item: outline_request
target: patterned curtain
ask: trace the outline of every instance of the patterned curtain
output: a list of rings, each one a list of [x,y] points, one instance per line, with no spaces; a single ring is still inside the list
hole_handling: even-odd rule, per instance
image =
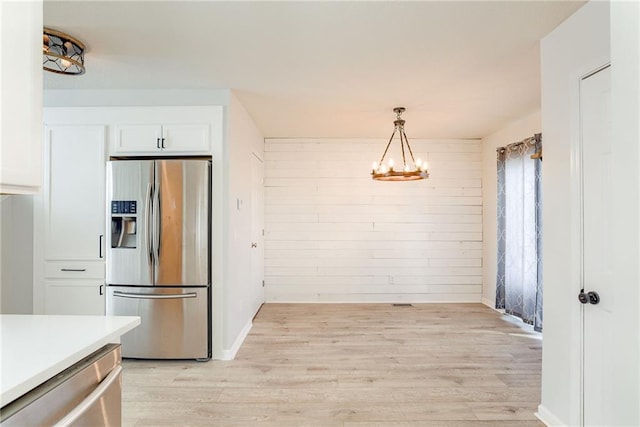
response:
[[[541,168],[542,155],[541,135],[537,133],[534,137],[498,149],[497,160],[498,189],[497,252],[496,308],[504,309],[506,313],[519,317],[525,322],[533,325],[535,330],[542,331],[542,255]]]

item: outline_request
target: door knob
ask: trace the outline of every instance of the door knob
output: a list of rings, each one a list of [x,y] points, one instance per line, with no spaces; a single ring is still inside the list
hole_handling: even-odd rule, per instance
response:
[[[251,243],[251,248],[257,248],[257,243]]]
[[[584,291],[582,288],[578,296],[579,301],[583,304],[591,304],[595,305],[599,303],[600,302],[600,298],[598,293],[594,291],[590,291],[586,293]]]

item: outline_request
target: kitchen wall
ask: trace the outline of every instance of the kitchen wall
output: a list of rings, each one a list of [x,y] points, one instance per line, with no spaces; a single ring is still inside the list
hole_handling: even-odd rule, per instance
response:
[[[640,321],[640,225],[640,131],[640,2],[616,2],[611,2],[610,24],[611,32],[611,60],[613,64],[611,74],[612,111],[613,123],[612,136],[614,155],[612,159],[613,205],[613,244],[616,249],[611,280],[616,302],[616,311],[613,318],[615,327],[610,341],[615,344],[614,358],[606,375],[615,391],[609,395],[612,406],[611,425],[640,425],[640,334],[638,330]]]
[[[538,111],[520,119],[482,139],[482,166],[483,200],[483,292],[482,302],[491,307],[495,307],[495,294],[497,259],[497,182],[496,159],[496,148],[520,141],[541,132],[541,113]],[[544,134],[542,138],[544,144]]]
[[[252,158],[255,155],[261,159],[264,155],[264,139],[247,112],[237,98],[232,93],[227,111],[227,132],[226,157],[225,161],[227,165],[225,179],[228,184],[227,189],[225,211],[227,225],[224,230],[226,243],[224,271],[226,275],[225,286],[220,295],[223,299],[224,315],[223,322],[226,326],[223,337],[224,359],[232,359],[242,343],[251,326],[253,318],[263,302],[262,282],[252,282],[251,259],[251,251],[252,189],[252,178],[251,174]]]
[[[33,196],[0,196],[0,239],[1,243],[0,254],[1,269],[0,276],[0,314],[33,314],[33,283],[32,276],[33,268],[32,264],[33,254]]]
[[[414,154],[429,161],[431,177],[427,180],[401,183],[373,181],[369,175],[373,159],[378,161],[388,140],[376,139],[267,139],[265,143],[266,231],[265,276],[267,301],[358,302],[374,301],[455,302],[480,302],[482,294],[482,180],[480,140],[410,140]],[[399,152],[390,153],[398,166],[402,157]]]

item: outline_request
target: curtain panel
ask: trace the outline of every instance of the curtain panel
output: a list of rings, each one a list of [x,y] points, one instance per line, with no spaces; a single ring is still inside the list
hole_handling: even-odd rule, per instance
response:
[[[542,330],[542,225],[541,170],[542,153],[541,134],[535,136],[497,150],[497,266],[496,289],[496,308],[504,309],[506,313],[519,317],[526,323],[531,324],[537,332]]]

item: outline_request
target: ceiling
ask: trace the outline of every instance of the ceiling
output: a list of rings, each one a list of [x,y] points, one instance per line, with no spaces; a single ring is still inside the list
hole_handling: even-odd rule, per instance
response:
[[[540,108],[539,40],[580,7],[584,1],[441,1],[381,2],[367,1],[281,2],[159,1],[76,1],[44,1],[44,26],[67,32],[87,44],[86,74],[78,77],[45,73],[44,89],[233,89],[265,137],[387,137],[393,129],[394,106],[405,106],[406,132],[410,138],[481,138]]]

